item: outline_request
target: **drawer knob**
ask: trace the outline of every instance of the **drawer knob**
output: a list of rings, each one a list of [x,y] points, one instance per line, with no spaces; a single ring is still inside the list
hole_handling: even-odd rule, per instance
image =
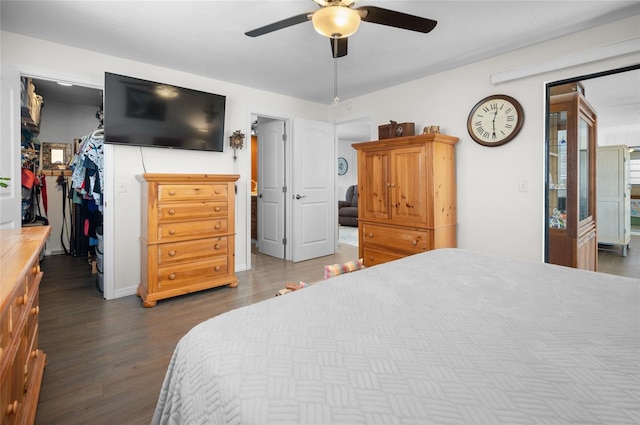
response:
[[[169,280],[174,280],[176,276],[173,272],[172,275],[171,273],[168,277]]]
[[[33,267],[33,274],[36,275],[40,272],[40,265],[38,264]]]
[[[220,223],[219,223],[215,225],[214,228],[215,230],[219,230],[221,227]]]
[[[373,261],[374,259],[373,255],[372,257],[371,255],[369,258],[369,261]]]
[[[173,215],[175,214],[175,210],[173,209],[171,209],[168,211],[169,215]]]
[[[171,196],[175,195],[176,191],[173,189],[168,192],[170,196]]]
[[[221,211],[220,210],[220,207],[216,206],[215,208],[214,206],[214,211],[217,212]]]
[[[26,305],[28,300],[28,298],[25,294],[24,296],[21,296],[17,297],[16,302],[18,306],[22,305]]]
[[[220,189],[215,189],[214,192],[216,194],[220,194]]]
[[[31,309],[31,314],[34,315],[38,315],[39,313],[39,306],[36,306]]]
[[[217,264],[214,268],[214,270],[217,271],[215,272],[220,271],[221,267],[218,265]]]
[[[38,358],[39,354],[39,350],[36,349],[31,352],[31,358],[34,358],[32,359]]]
[[[7,406],[6,413],[8,415],[13,415],[17,413],[18,409],[18,402],[16,399],[15,401]]]
[[[220,248],[220,244],[215,244],[214,247],[215,250],[219,250]]]
[[[174,250],[170,250],[172,251],[169,251],[168,255],[171,256],[171,257],[176,255],[176,251]]]
[[[371,232],[367,234],[367,237],[372,238],[373,237],[373,233]]]
[[[416,246],[418,242],[417,240],[413,240],[412,243],[413,246]]]
[[[168,233],[171,235],[174,235],[176,233],[175,229],[169,229]]]

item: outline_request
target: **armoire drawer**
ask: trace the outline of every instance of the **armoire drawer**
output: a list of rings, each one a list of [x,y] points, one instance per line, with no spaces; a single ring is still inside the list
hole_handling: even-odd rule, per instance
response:
[[[166,241],[190,239],[195,237],[202,238],[213,237],[217,235],[227,233],[228,223],[226,219],[210,220],[168,223],[158,224],[158,242]]]
[[[161,222],[188,220],[206,219],[218,217],[226,217],[228,214],[228,205],[226,201],[212,202],[201,201],[203,202],[187,202],[176,204],[166,203],[158,205],[158,221]]]
[[[157,285],[159,290],[165,290],[175,288],[186,287],[191,282],[199,282],[209,279],[222,278],[228,275],[228,270],[227,257],[216,257],[205,261],[182,263],[178,263],[163,267],[158,267],[158,274]]]
[[[158,202],[175,201],[209,200],[219,199],[226,200],[228,196],[226,184],[158,184]]]
[[[432,242],[433,238],[429,234],[430,230],[416,230],[397,227],[391,227],[383,226],[367,223],[362,223],[362,234],[364,246],[371,245],[383,246],[387,249],[394,251],[399,251],[407,253],[417,253],[427,251],[433,249]]]
[[[365,244],[364,249],[363,261],[365,266],[370,267],[375,265],[384,263],[402,258],[406,256],[406,254],[401,254],[392,252],[382,249],[377,249],[374,247],[370,247]]]
[[[227,254],[228,238],[224,237],[202,239],[191,241],[166,243],[158,245],[158,265],[161,265],[183,261],[192,261],[204,258],[208,258]]]

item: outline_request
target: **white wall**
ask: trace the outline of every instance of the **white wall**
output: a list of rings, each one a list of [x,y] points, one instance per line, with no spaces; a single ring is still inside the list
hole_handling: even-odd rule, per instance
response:
[[[458,247],[535,260],[543,260],[544,228],[544,209],[545,83],[640,63],[640,41],[636,53],[549,72],[495,85],[490,84],[491,74],[510,70],[535,66],[580,55],[586,56],[591,51],[613,43],[635,39],[640,40],[640,16],[634,16],[617,22],[503,55],[343,102],[332,111],[335,121],[344,121],[360,116],[371,115],[374,123],[385,124],[391,117],[400,122],[416,122],[416,133],[428,125],[439,125],[442,133],[459,137],[457,154]],[[466,123],[469,112],[480,99],[495,93],[509,94],[519,100],[524,109],[525,121],[520,134],[506,145],[490,148],[475,143],[468,135]],[[521,180],[527,186],[527,192],[518,191]]]
[[[41,116],[40,133],[38,137],[41,142],[50,143],[73,143],[74,139],[80,138],[94,131],[98,127],[99,123],[95,116],[99,107],[86,105],[76,105],[58,102],[48,101],[44,98],[44,106],[41,111]]]
[[[110,278],[115,282],[115,291],[111,296],[116,297],[134,294],[139,281],[140,255],[139,243],[140,229],[140,185],[135,176],[144,173],[236,173],[241,175],[238,185],[236,228],[236,270],[246,269],[248,248],[247,241],[250,222],[250,149],[239,150],[237,162],[232,159],[233,151],[226,146],[224,153],[172,150],[108,145],[105,154],[105,221],[109,214],[113,214],[115,227],[110,235],[105,227],[105,297]],[[2,62],[16,68],[19,73],[64,80],[102,89],[105,71],[226,95],[227,97],[225,127],[226,138],[235,130],[242,130],[244,134],[250,134],[250,113],[287,118],[299,117],[328,122],[328,106],[309,102],[182,72],[66,46],[2,31],[1,40]],[[114,192],[116,185],[126,188],[124,192]],[[113,244],[113,258],[109,258],[110,244]],[[107,273],[112,263],[114,272],[111,277]],[[20,125],[17,121],[9,125]]]

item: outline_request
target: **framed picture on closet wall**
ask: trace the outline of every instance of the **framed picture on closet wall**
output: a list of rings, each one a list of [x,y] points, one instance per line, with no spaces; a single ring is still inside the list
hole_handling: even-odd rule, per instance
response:
[[[66,169],[74,153],[74,144],[70,143],[52,143],[42,142],[42,169]]]

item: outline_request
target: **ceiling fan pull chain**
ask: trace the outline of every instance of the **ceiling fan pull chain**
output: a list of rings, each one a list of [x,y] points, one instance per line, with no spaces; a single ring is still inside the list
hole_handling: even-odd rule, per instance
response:
[[[334,59],[334,95],[332,103],[334,106],[338,104],[340,99],[339,100],[338,93],[338,59],[336,56]],[[337,48],[338,38],[334,38],[333,40],[334,44],[334,50],[335,52]]]

